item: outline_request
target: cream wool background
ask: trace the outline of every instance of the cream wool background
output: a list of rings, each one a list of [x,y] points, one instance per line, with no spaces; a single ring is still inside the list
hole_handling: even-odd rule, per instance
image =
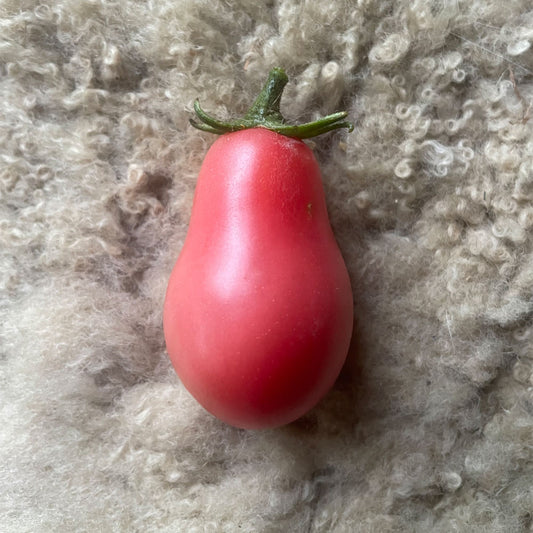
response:
[[[2,0],[0,14],[0,532],[88,532],[525,532],[533,530],[533,238],[533,9],[530,1],[402,0],[226,2],[204,1]],[[203,411],[182,387],[165,354],[160,315],[167,279],[185,237],[198,169],[213,138],[187,125],[196,96],[207,111],[220,117],[239,116],[251,102],[272,66],[283,66],[291,77],[281,107],[289,121],[305,121],[346,108],[356,131],[332,133],[312,141],[322,168],[331,221],[353,281],[356,319],[355,343],[338,384],[320,405],[297,423],[270,431],[244,431],[227,427]]]

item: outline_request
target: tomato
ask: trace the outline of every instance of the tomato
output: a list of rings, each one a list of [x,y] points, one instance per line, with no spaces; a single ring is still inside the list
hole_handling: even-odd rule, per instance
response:
[[[222,134],[209,149],[199,173],[189,228],[183,248],[170,277],[164,305],[164,333],[169,356],[182,383],[204,408],[223,421],[240,428],[265,428],[286,424],[298,418],[314,406],[333,385],[345,361],[352,333],[353,313],[352,293],[348,273],[329,223],[319,167],[311,150],[302,140],[286,136],[261,126]]]

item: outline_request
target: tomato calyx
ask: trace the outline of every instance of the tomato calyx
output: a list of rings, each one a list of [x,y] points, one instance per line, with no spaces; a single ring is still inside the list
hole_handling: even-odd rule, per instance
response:
[[[226,121],[221,121],[209,115],[202,109],[198,100],[194,101],[194,109],[199,122],[190,118],[191,125],[200,130],[216,134],[220,134],[258,127],[262,127],[286,136],[301,139],[310,138],[340,128],[345,128],[349,131],[353,131],[353,123],[344,120],[348,114],[344,111],[335,113],[311,122],[295,125],[288,124],[280,112],[280,102],[282,93],[288,81],[288,77],[283,69],[277,67],[272,69],[262,90],[245,116],[241,119]]]

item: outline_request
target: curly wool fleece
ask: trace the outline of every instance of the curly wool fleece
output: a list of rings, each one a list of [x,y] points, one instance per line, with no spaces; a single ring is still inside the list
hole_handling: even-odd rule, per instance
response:
[[[533,512],[533,302],[533,109],[533,11],[530,0],[332,0],[254,2],[95,0],[3,0],[1,9],[0,148],[0,398],[0,530],[7,533],[76,532],[512,532],[531,531]],[[291,78],[281,106],[289,120],[302,121],[345,108],[357,124],[354,133],[336,132],[312,141],[322,167],[331,220],[352,277],[357,321],[353,349],[338,384],[319,406],[295,424],[269,431],[244,431],[225,426],[205,412],[182,387],[165,354],[160,316],[166,281],[185,237],[197,171],[213,137],[188,127],[195,96],[210,113],[223,117],[242,113],[273,65],[285,67]]]

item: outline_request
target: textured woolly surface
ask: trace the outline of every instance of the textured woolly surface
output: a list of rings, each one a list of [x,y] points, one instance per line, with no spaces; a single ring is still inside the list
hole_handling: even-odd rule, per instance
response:
[[[398,532],[530,532],[533,518],[533,110],[533,11],[530,0],[311,0],[307,1],[121,0],[1,0],[0,11],[0,531],[4,532]],[[347,108],[356,125],[354,133],[336,132],[312,141],[322,169],[331,221],[354,284],[356,322],[354,341],[345,369],[333,390],[310,414],[286,427],[265,431],[244,431],[225,426],[205,412],[179,383],[165,352],[161,323],[165,284],[185,237],[198,168],[213,138],[187,125],[196,96],[213,115],[241,115],[274,65],[285,67],[290,78],[281,108],[292,122]]]

